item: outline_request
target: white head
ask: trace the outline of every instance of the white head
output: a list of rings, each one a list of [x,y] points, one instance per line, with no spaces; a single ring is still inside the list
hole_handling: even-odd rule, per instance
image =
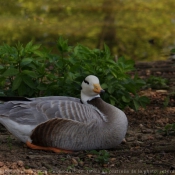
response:
[[[82,83],[81,88],[82,86],[81,95],[81,99],[84,104],[87,104],[87,101],[90,100],[91,100],[96,97],[100,97],[100,95],[99,94],[105,91],[101,88],[99,81],[99,80],[96,76],[92,75],[90,75],[86,77]]]

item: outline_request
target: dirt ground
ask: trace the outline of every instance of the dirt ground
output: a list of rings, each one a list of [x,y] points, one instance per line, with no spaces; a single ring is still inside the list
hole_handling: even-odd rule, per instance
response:
[[[0,125],[0,174],[34,174],[38,175],[47,174],[133,174],[131,175],[140,174],[175,174],[175,135],[164,135],[158,131],[164,128],[165,125],[175,123],[175,96],[170,96],[169,105],[165,104],[166,97],[168,96],[168,92],[164,90],[147,90],[140,93],[147,96],[151,99],[150,105],[145,109],[141,109],[136,112],[129,108],[125,110],[129,121],[129,126],[126,138],[126,143],[122,143],[114,149],[103,152],[102,156],[99,157],[100,153],[95,154],[89,151],[82,151],[71,154],[57,154],[49,152],[34,150],[29,149],[21,142],[12,136],[5,128]]]

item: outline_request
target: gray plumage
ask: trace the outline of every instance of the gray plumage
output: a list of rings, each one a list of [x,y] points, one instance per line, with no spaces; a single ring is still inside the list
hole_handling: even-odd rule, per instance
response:
[[[54,97],[50,97],[30,98],[29,101],[11,101],[0,104],[0,122],[14,135],[19,139],[24,142],[29,141],[36,145],[54,147],[70,150],[80,150],[103,149],[113,148],[119,144],[124,139],[127,129],[128,122],[126,117],[124,113],[119,109],[105,102],[99,97],[95,97],[91,99],[85,104],[80,103],[80,99],[75,98],[71,97],[63,97],[58,96]]]

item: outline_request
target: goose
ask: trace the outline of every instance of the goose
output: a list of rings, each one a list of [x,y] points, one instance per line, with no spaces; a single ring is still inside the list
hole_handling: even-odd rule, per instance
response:
[[[128,121],[124,112],[113,105],[107,103],[101,99],[100,94],[105,91],[101,88],[98,77],[89,74],[83,81],[81,85],[81,99],[63,96],[55,96],[32,98],[17,98],[11,99],[8,97],[0,97],[1,104],[0,105],[0,123],[5,126],[10,133],[26,144],[28,148],[34,149],[50,151],[57,153],[69,153],[82,150],[107,149],[114,148],[121,143],[124,138],[127,131]]]

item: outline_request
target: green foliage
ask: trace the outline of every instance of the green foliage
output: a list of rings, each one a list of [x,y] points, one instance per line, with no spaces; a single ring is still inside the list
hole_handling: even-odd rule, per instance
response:
[[[40,46],[35,44],[31,41],[25,46],[19,43],[13,47],[6,44],[0,46],[0,91],[1,95],[25,96],[29,97],[46,96],[52,95],[69,96],[80,97],[80,89],[81,83],[86,76],[92,74],[98,76],[101,82],[102,87],[105,89],[106,93],[102,97],[106,101],[121,108],[129,106],[136,110],[141,106],[145,106],[149,102],[147,98],[138,96],[137,93],[144,84],[145,86],[145,82],[137,77],[131,78],[128,73],[134,69],[134,62],[131,60],[126,60],[122,57],[115,62],[111,55],[108,46],[104,44],[104,50],[96,49],[89,49],[89,48],[79,44],[74,47],[68,45],[67,41],[60,37],[57,43],[57,47],[59,51],[59,55],[54,54],[49,51],[41,49]]]
[[[30,167],[27,165],[25,165],[25,169],[29,169]]]
[[[175,92],[172,88],[172,91],[168,93],[164,100],[163,104],[164,108],[169,107],[167,106],[171,106],[174,104],[171,103],[171,99],[174,99],[175,97]]]
[[[160,77],[152,76],[150,76],[146,81],[146,87],[145,85],[146,88],[159,89],[167,89],[168,87],[167,83],[168,85],[168,79]]]
[[[167,124],[164,128],[165,129],[161,129],[157,131],[159,132],[166,136],[171,135],[175,135],[175,123],[171,124]]]
[[[21,44],[19,42],[16,46],[12,47],[8,45],[4,44],[5,45],[0,46],[0,61],[1,65],[0,74],[1,72],[0,81],[1,87],[4,90],[3,93],[7,95],[9,95],[30,96],[28,97],[39,95],[40,90],[42,85],[48,86],[44,83],[43,77],[44,78],[45,78],[46,72],[46,68],[47,60],[46,60],[48,53],[45,56],[44,52],[40,52],[39,50],[40,46],[38,45],[34,45],[32,41],[31,41],[25,47]]]
[[[40,171],[38,171],[38,175],[43,175],[44,173]]]
[[[74,167],[74,165],[71,165],[67,167],[66,170],[66,171],[70,172],[69,171],[71,172]]]
[[[108,151],[104,150],[96,151],[97,150],[94,150],[90,151],[90,153],[96,155],[95,161],[101,164],[104,164],[108,162],[110,157],[110,153]]]
[[[162,54],[160,55],[161,52],[168,52],[169,48],[174,44],[174,40],[173,36],[175,32],[174,21],[174,14],[172,13],[175,7],[174,0],[152,0],[147,1],[135,0],[136,1],[128,0],[119,1],[109,0],[90,0],[86,1],[68,0],[52,0],[48,1],[38,0],[1,0],[0,3],[0,44],[4,43],[13,44],[19,41],[25,43],[32,38],[48,47],[52,47],[58,34],[68,37],[71,43],[80,43],[89,47],[93,48],[97,46],[102,46],[105,41],[110,47],[113,52],[119,56],[123,55],[127,58],[131,58],[136,60],[143,59],[158,59]]]
[[[170,96],[167,96],[164,101],[163,104],[164,107],[167,107],[169,104],[170,100]]]
[[[8,136],[7,141],[9,149],[12,150],[12,140],[11,136]]]
[[[173,48],[172,50],[171,48],[170,54],[175,54],[175,48]]]

